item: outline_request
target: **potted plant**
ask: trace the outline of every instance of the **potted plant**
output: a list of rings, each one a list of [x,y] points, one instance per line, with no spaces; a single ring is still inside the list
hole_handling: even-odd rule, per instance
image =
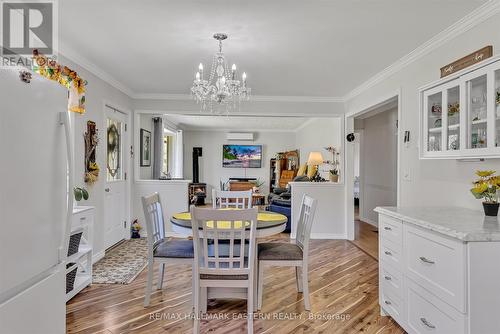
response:
[[[496,171],[488,171],[477,171],[476,174],[480,178],[473,182],[474,186],[471,191],[475,198],[480,199],[484,199],[483,204],[485,215],[490,216],[497,216],[498,214],[499,206],[497,194],[497,191],[500,187],[500,176],[496,176]]]
[[[337,169],[335,168],[336,169],[329,170],[329,178],[331,182],[338,182],[339,178],[339,174]]]
[[[74,193],[74,197],[77,202],[81,201],[83,198],[83,200],[87,200],[89,199],[89,195],[87,190],[85,188],[79,187],[74,187],[73,191]]]

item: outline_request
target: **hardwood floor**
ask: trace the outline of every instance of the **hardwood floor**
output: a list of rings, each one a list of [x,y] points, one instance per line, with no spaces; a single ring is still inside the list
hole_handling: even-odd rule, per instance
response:
[[[360,220],[356,219],[355,222],[355,240],[351,241],[353,243],[364,251],[369,255],[378,260],[378,229],[374,226]]]
[[[254,321],[254,333],[405,333],[390,317],[380,317],[378,302],[378,261],[350,242],[342,240],[312,240],[310,258],[310,286],[312,313],[305,312],[301,294],[296,292],[295,274],[292,268],[270,268],[265,274],[263,308]],[[128,285],[91,285],[67,304],[67,333],[192,333],[191,306],[191,267],[186,265],[167,265],[166,278],[163,291],[154,290],[149,308],[143,308],[144,291],[146,272],[142,272],[135,281]],[[201,324],[201,333],[246,333],[246,321],[243,317],[246,311],[246,302],[235,300],[210,300],[208,304],[208,316]]]

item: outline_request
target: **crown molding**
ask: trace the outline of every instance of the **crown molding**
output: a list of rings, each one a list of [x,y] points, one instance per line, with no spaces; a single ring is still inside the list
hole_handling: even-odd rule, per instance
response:
[[[68,59],[72,61],[77,65],[82,67],[91,73],[110,85],[123,93],[129,97],[133,97],[133,91],[127,86],[118,80],[101,68],[89,60],[84,57],[78,52],[77,52],[62,41],[59,41],[59,54]]]
[[[408,54],[404,56],[351,91],[342,98],[345,102],[357,96],[401,70],[405,67],[414,62],[463,33],[478,25],[499,12],[500,12],[500,0],[490,0],[447,28],[424,43]]]
[[[302,102],[325,103],[343,103],[344,99],[341,97],[333,97],[311,96],[278,96],[256,95],[251,96],[251,101],[258,102]],[[193,99],[191,95],[187,94],[158,94],[141,93],[137,94],[133,94],[131,97],[138,100],[171,100],[184,101]]]

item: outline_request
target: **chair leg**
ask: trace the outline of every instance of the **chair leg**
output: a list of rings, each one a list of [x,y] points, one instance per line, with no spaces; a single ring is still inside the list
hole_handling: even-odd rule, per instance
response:
[[[152,289],[153,273],[153,266],[154,262],[151,258],[151,260],[149,260],[147,265],[148,269],[147,278],[147,282],[145,294],[144,307],[145,307],[149,306],[150,302],[150,297]]]
[[[309,293],[308,274],[308,269],[306,264],[303,264],[302,269],[302,275],[303,295],[305,307],[305,310],[309,311],[311,310],[310,303]]]
[[[258,285],[257,289],[258,293],[257,304],[257,309],[260,310],[262,309],[263,288],[264,274],[264,264],[262,261],[258,261],[258,280],[257,278]]]
[[[161,290],[163,285],[164,275],[165,267],[165,263],[160,263],[159,266],[159,273],[158,277],[157,290]]]
[[[207,292],[208,294],[208,288],[206,287],[202,287],[200,290],[200,309],[202,314],[208,313],[207,312],[207,301],[208,297]]]
[[[295,267],[296,274],[296,278],[297,290],[299,292],[303,292],[302,275],[301,271],[301,267],[297,267],[299,266]]]
[[[253,323],[254,303],[254,280],[249,280],[249,284],[247,296],[247,317],[248,315],[247,322],[247,330],[248,334],[253,334]]]

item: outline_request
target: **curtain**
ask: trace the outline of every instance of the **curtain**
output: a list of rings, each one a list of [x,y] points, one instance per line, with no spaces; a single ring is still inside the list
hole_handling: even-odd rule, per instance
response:
[[[173,177],[178,178],[183,178],[183,130],[177,130],[176,133],[175,149],[174,160],[174,164]]]
[[[156,116],[153,120],[153,146],[154,144],[153,153],[153,164],[152,179],[157,180],[160,178],[162,170],[162,160],[163,156],[162,152],[163,144],[163,125],[162,118]]]

